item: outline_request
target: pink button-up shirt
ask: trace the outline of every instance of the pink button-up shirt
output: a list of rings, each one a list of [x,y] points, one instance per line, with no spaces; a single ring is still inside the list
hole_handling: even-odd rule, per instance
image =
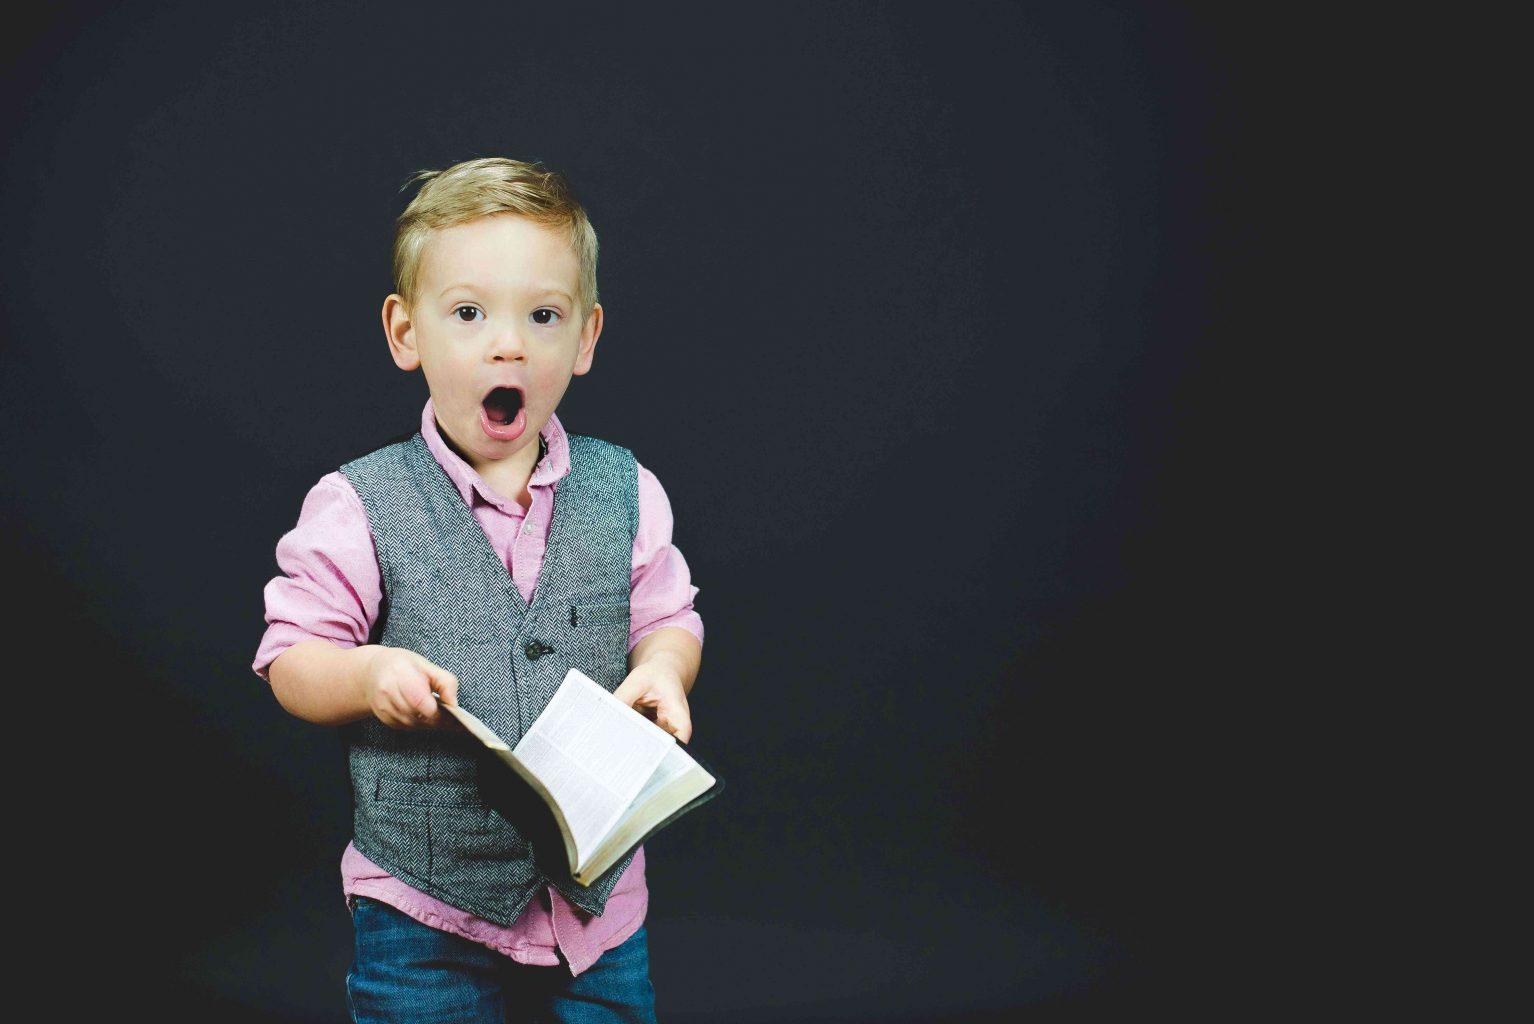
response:
[[[275,552],[282,574],[265,586],[267,628],[251,668],[268,683],[270,664],[280,653],[298,642],[321,637],[342,648],[366,644],[382,600],[381,577],[365,511],[348,479],[337,470],[321,478],[306,496],[296,527],[280,539]],[[573,974],[578,974],[641,927],[648,905],[643,846],[616,883],[599,918],[573,907],[552,885],[536,895],[512,926],[501,926],[451,906],[396,879],[349,843],[342,855],[343,898],[361,894],[386,902],[421,922],[483,944],[524,964],[557,965],[561,951]],[[530,508],[496,493],[441,437],[429,398],[421,415],[421,432],[426,444],[473,513],[526,601],[531,602],[544,555],[557,485],[570,469],[568,439],[555,414],[541,432],[547,448],[529,479]],[[682,627],[703,640],[702,620],[692,608],[697,591],[681,552],[671,544],[673,522],[669,501],[653,473],[638,466],[638,527],[632,553],[630,651],[641,638],[665,626]]]

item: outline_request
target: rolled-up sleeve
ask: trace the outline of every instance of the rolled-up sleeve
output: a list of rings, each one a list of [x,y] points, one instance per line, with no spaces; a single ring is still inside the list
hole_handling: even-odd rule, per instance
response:
[[[633,550],[630,603],[630,651],[645,636],[668,625],[685,628],[703,642],[703,623],[693,604],[699,589],[691,584],[690,570],[682,554],[673,544],[673,515],[669,500],[655,475],[641,465],[638,469],[638,525]]]
[[[270,663],[287,648],[306,640],[320,638],[347,648],[366,644],[381,604],[381,581],[373,541],[363,506],[350,482],[338,471],[323,476],[306,495],[296,527],[281,537],[276,548],[276,560],[281,573],[264,587],[266,628],[251,669],[268,683]]]

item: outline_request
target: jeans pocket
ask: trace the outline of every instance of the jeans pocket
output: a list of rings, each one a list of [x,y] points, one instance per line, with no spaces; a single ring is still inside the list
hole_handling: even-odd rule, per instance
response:
[[[359,910],[366,911],[375,910],[381,903],[374,898],[355,893],[351,893],[346,896],[346,901],[349,912],[355,917]]]

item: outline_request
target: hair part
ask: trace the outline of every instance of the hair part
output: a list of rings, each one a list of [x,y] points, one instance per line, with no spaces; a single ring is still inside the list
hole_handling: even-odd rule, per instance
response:
[[[402,186],[401,192],[417,181],[425,182],[397,220],[393,252],[394,289],[413,307],[419,282],[420,257],[432,232],[498,213],[512,213],[525,216],[546,227],[566,228],[579,263],[578,295],[574,297],[585,321],[598,300],[596,273],[599,241],[586,213],[575,197],[564,175],[542,167],[540,163],[497,157],[486,157],[461,162],[445,169],[416,171]]]

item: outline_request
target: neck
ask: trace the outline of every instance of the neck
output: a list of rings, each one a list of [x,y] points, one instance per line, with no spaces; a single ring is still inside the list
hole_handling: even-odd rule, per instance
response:
[[[527,486],[534,469],[546,450],[541,432],[533,442],[504,459],[490,460],[478,458],[458,445],[438,421],[436,425],[444,442],[457,454],[497,493],[516,501],[525,509],[530,507],[531,499]]]

